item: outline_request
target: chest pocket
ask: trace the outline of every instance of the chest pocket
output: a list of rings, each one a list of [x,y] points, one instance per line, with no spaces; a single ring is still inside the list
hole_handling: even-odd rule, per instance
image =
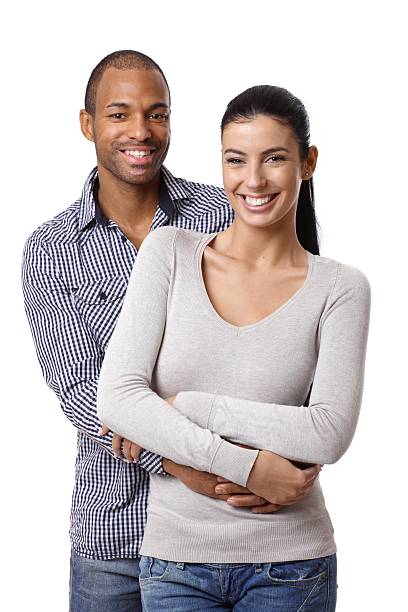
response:
[[[127,287],[125,279],[121,276],[111,277],[87,282],[78,287],[74,294],[74,298],[75,306],[88,330],[99,346],[104,352],[114,328],[122,306]]]

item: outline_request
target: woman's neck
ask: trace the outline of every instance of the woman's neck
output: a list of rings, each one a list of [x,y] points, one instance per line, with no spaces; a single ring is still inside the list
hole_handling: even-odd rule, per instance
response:
[[[218,235],[212,246],[217,251],[227,256],[244,261],[248,264],[254,266],[265,265],[282,268],[291,267],[302,267],[308,264],[306,252],[297,239],[294,217],[290,220],[282,219],[285,223],[278,222],[271,226],[262,228],[251,226],[242,222],[237,216],[234,221],[228,229]]]

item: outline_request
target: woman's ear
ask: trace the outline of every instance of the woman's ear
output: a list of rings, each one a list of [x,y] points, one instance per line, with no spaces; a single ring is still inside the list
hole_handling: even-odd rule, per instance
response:
[[[308,155],[304,165],[304,170],[302,176],[302,180],[306,180],[310,179],[314,172],[316,167],[318,155],[318,150],[316,146],[313,145],[309,147]]]

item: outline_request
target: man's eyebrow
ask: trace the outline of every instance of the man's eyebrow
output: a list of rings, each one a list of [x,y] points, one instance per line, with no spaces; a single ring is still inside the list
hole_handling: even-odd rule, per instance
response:
[[[129,108],[130,104],[120,101],[114,101],[112,102],[105,107],[108,108],[117,107],[124,108]],[[158,108],[164,108],[169,109],[169,105],[164,102],[158,102],[153,104],[146,110],[150,111],[154,110]]]
[[[169,110],[169,105],[163,102],[159,102],[155,103],[148,108],[148,111],[150,111],[154,110],[158,108],[167,108],[165,109]]]
[[[286,147],[282,146],[275,146],[277,147],[273,147],[269,148],[261,153],[261,155],[264,155],[277,152],[280,151],[284,151],[288,153],[290,153],[290,152]],[[224,151],[224,154],[230,153],[242,155],[246,155],[247,154],[243,152],[238,150],[229,148]]]
[[[127,108],[130,106],[127,103],[118,101],[114,101],[106,106],[106,108],[117,107]]]

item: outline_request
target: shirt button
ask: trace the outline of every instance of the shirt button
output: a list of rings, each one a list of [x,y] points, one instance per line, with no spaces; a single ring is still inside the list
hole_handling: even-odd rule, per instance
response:
[[[107,298],[107,296],[105,292],[101,291],[99,294],[99,299],[104,300],[108,299]]]

